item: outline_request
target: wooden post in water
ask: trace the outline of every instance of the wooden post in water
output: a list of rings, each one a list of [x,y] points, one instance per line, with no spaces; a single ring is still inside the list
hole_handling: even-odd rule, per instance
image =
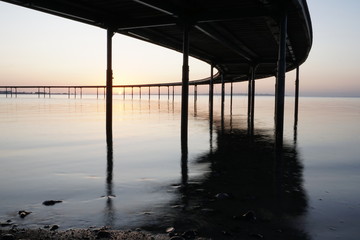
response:
[[[232,117],[233,102],[233,82],[231,82],[230,95],[230,114]]]
[[[113,30],[109,27],[107,30],[107,60],[106,81],[106,134],[108,147],[112,142],[112,107],[113,95],[112,97],[113,91],[113,81],[112,60],[112,38],[114,34]]]
[[[99,96],[98,91],[98,86],[97,89],[97,100],[98,98],[98,94]]]
[[[182,87],[181,110],[181,150],[183,158],[186,154],[186,158],[187,160],[188,148],[188,102],[189,80],[189,25],[186,23],[184,23],[183,30],[183,55],[182,78]],[[182,160],[182,165],[184,165],[184,163]]]
[[[49,86],[49,98],[51,98],[51,88]]]
[[[280,33],[279,46],[278,55],[277,72],[276,85],[275,108],[275,147],[277,151],[281,150],[283,146],[283,138],[284,116],[284,107],[285,85],[286,61],[286,47],[287,25],[287,16],[285,8],[280,20]]]
[[[141,100],[142,91],[141,87],[139,87],[139,97]]]
[[[212,122],[213,116],[213,100],[214,86],[214,82],[213,69],[214,67],[212,63],[211,68],[210,75],[209,92],[209,116],[210,122]]]
[[[158,86],[158,100],[160,100],[160,86]]]
[[[150,101],[151,95],[151,87],[149,85],[148,90],[148,95]]]
[[[38,88],[38,98],[40,98],[40,88]]]
[[[5,90],[6,98],[8,97],[7,88],[8,87],[4,88],[7,90]]]
[[[295,89],[295,99],[294,116],[294,128],[298,127],[297,126],[298,120],[298,113],[299,97],[299,67],[296,68],[296,72]]]

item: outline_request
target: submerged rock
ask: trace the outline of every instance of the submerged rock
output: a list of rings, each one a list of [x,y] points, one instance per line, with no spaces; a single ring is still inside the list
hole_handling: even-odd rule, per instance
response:
[[[31,213],[33,212],[29,212],[24,210],[20,210],[18,213],[21,218],[24,218]]]
[[[50,229],[50,231],[54,231],[58,229],[60,227],[57,225],[53,225]]]
[[[14,235],[10,234],[6,234],[2,235],[2,238],[0,239],[5,240],[15,240],[16,239]]]
[[[51,206],[56,204],[59,203],[64,202],[61,200],[47,200],[42,203],[42,204],[46,206]]]

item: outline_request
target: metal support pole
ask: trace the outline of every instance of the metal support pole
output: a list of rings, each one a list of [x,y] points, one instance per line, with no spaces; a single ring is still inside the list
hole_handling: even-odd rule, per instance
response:
[[[123,98],[125,101],[126,90],[125,86],[123,89]]]
[[[46,95],[46,88],[44,86],[44,91],[43,96],[45,99]]]
[[[107,60],[106,81],[106,129],[107,143],[108,145],[112,143],[112,113],[113,89],[113,81],[112,60],[112,38],[114,34],[113,30],[109,28],[107,30]]]
[[[296,68],[296,72],[295,89],[295,100],[294,117],[294,128],[298,127],[297,126],[298,120],[298,112],[299,96],[299,67]]]
[[[15,88],[15,96],[17,99],[17,88]]]
[[[97,100],[98,98],[98,87],[97,89]]]
[[[252,67],[251,86],[252,84],[251,89],[252,90],[251,97],[251,118],[252,130],[253,132],[254,122],[254,118],[255,102],[255,76],[256,66],[254,66]]]
[[[176,86],[173,86],[172,89],[172,100],[174,104],[174,87]]]
[[[186,23],[184,26],[183,33],[183,55],[182,78],[182,88],[181,111],[181,149],[182,155],[187,155],[188,151],[188,102],[189,80],[189,27]]]
[[[196,117],[197,113],[197,86],[195,83],[194,88],[194,114]]]
[[[211,122],[212,122],[213,114],[213,99],[214,87],[214,83],[213,68],[214,68],[212,64],[211,67],[210,77],[209,90],[209,117]]]
[[[7,99],[8,95],[7,87],[5,91],[6,97]]]
[[[252,100],[251,95],[252,91],[251,76],[251,68],[249,73],[248,88],[248,105],[247,112],[248,118],[248,122],[250,122],[251,116],[251,98]]]
[[[158,86],[158,98],[160,101],[160,86]]]
[[[49,98],[51,98],[51,88],[49,86]]]
[[[225,83],[223,74],[221,74],[221,128],[223,132],[224,130],[224,116],[225,100]]]
[[[232,115],[233,103],[233,82],[231,82],[230,95],[230,115]]]
[[[40,98],[40,88],[38,88],[38,98]]]
[[[76,100],[76,86],[74,89],[74,97]]]
[[[148,91],[149,99],[150,101],[151,95],[151,87],[149,86]]]
[[[131,87],[131,95],[133,100],[133,95],[134,91],[133,93],[133,87]]]
[[[70,88],[68,88],[68,98],[70,98]]]
[[[139,87],[139,97],[141,100],[142,90],[141,92],[141,87]]]
[[[170,97],[169,86],[167,86],[168,97],[168,101]]]
[[[287,15],[285,11],[281,17],[280,22],[280,34],[279,45],[278,58],[277,69],[276,88],[275,111],[275,135],[276,137],[275,142],[275,146],[276,150],[281,150],[283,145],[283,138],[284,116],[284,106],[285,84],[286,60],[286,47],[287,25]]]

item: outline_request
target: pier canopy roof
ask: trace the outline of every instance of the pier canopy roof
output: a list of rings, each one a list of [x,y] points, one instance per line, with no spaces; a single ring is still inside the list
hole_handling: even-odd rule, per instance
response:
[[[307,5],[306,0],[161,0],[32,0],[3,0],[3,1],[100,27],[107,29],[111,29],[115,32],[136,38],[181,52],[183,39],[183,25],[190,26],[190,55],[213,65],[223,73],[226,81],[240,81],[248,79],[249,70],[251,66],[257,66],[256,73],[256,78],[262,78],[275,75],[278,56],[279,34],[279,19],[285,6],[288,20],[287,37],[287,72],[302,64],[308,56],[312,43],[312,29],[310,16]]]

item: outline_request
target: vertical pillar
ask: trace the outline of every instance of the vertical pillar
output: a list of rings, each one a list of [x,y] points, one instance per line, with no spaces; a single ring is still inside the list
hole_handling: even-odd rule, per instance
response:
[[[113,93],[112,89],[113,81],[112,60],[112,38],[114,34],[114,33],[111,28],[107,28],[107,60],[106,81],[106,131],[107,141],[108,145],[112,143],[112,97]]]
[[[98,86],[97,88],[97,100],[98,98]]]
[[[141,100],[142,90],[141,92],[141,87],[139,87],[139,97]]]
[[[294,128],[298,127],[297,126],[298,120],[298,105],[299,101],[298,103],[299,97],[299,67],[297,67],[296,70],[295,88],[295,99],[294,116]]]
[[[210,77],[209,90],[209,117],[211,122],[212,122],[213,114],[213,101],[214,85],[214,81],[213,70],[214,66],[212,64],[211,67]]]
[[[68,98],[70,98],[70,86],[68,89]]]
[[[294,115],[294,143],[298,142],[297,141],[297,133],[298,117],[298,113],[299,95],[299,65],[296,70],[295,88],[295,98]]]
[[[285,84],[286,60],[286,47],[287,25],[287,16],[285,10],[281,17],[280,22],[280,34],[279,45],[278,56],[277,69],[276,88],[275,111],[275,147],[277,150],[281,150],[283,145],[283,138],[284,116],[284,106]]]
[[[149,86],[148,91],[149,97],[149,101],[151,97],[151,87]]]
[[[172,100],[174,104],[174,87],[176,86],[173,86],[172,89]]]
[[[195,83],[194,88],[194,113],[196,117],[197,114],[197,86]]]
[[[74,97],[76,100],[76,87],[74,87]]]
[[[170,94],[169,86],[167,86],[168,100],[169,102]]]
[[[15,96],[17,99],[17,88],[15,88]]]
[[[133,100],[133,95],[134,91],[133,93],[133,87],[131,87],[131,95]]]
[[[182,78],[182,88],[181,111],[181,145],[182,155],[186,155],[187,157],[188,149],[188,102],[189,80],[189,28],[188,24],[184,24],[183,35],[183,55]],[[182,165],[184,165],[183,162]]]
[[[126,90],[125,86],[123,89],[123,98],[125,101]]]
[[[49,86],[49,98],[51,98],[51,88]]]
[[[6,97],[7,99],[8,93],[7,88],[6,86],[5,95],[6,93]]]
[[[223,74],[221,74],[221,129],[223,134],[224,130],[224,117],[225,101],[225,82]]]
[[[252,84],[251,88],[252,92],[251,93],[251,119],[252,129],[253,131],[254,118],[255,102],[255,76],[256,66],[254,66],[252,67],[251,78],[251,86]]]
[[[230,114],[232,117],[233,102],[233,82],[231,82],[230,95]]]
[[[82,87],[80,87],[80,97],[82,100]]]
[[[158,100],[160,100],[160,86],[158,86]]]

